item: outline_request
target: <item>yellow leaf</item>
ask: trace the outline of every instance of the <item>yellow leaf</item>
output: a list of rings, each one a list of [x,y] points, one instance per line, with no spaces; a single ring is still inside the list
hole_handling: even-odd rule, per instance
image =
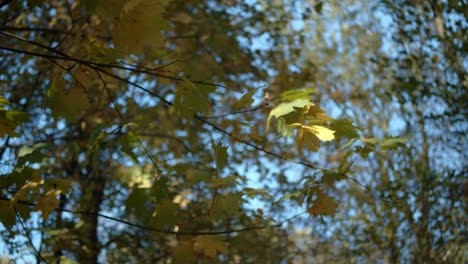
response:
[[[59,190],[50,190],[45,194],[40,197],[39,198],[34,210],[39,210],[42,212],[42,216],[45,221],[48,217],[51,212],[52,212],[58,207],[59,203],[56,196],[60,194],[62,192]]]
[[[273,117],[277,118],[288,114],[292,112],[297,108],[303,108],[307,106],[313,105],[313,103],[306,99],[296,99],[296,100],[289,102],[285,102],[281,103],[271,110],[271,111],[267,119],[267,125],[266,129],[268,132],[271,119]]]
[[[195,240],[195,250],[202,253],[207,256],[212,258],[216,257],[217,253],[218,252],[223,253],[227,253],[228,250],[221,236],[198,236]]]
[[[313,126],[303,126],[304,129],[315,135],[322,141],[330,141],[334,139],[335,138],[334,133],[336,132],[323,126],[315,125],[311,125]]]
[[[338,207],[338,203],[332,198],[325,194],[321,193],[320,193],[314,203],[312,207],[308,208],[308,213],[314,216],[322,215],[326,215],[330,216],[334,215],[337,207]]]

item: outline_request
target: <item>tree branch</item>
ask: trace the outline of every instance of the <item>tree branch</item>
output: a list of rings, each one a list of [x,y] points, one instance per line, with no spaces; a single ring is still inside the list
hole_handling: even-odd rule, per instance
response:
[[[153,232],[173,235],[180,236],[190,236],[213,235],[219,235],[237,233],[256,230],[267,229],[280,228],[284,223],[288,222],[307,212],[303,212],[295,215],[279,222],[277,224],[271,225],[253,226],[235,229],[222,230],[216,231],[173,231],[159,228],[155,228],[138,224],[122,219],[105,215],[100,213],[95,212],[83,211],[72,211],[72,210],[56,208],[55,211],[67,212],[73,214],[88,215],[97,216],[109,220],[130,226],[143,230]],[[16,200],[15,203],[33,207],[37,204],[26,201],[20,200]],[[0,197],[0,201],[1,200],[9,202],[12,200],[5,197]]]

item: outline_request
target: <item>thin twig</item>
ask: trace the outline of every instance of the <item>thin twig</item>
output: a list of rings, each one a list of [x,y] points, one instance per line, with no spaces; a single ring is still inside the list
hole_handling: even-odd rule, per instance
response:
[[[107,88],[107,84],[102,76],[98,70],[95,71],[101,81],[106,92],[114,108],[121,120],[121,122],[124,122],[127,126],[130,131],[134,134],[136,139],[142,148],[146,155],[147,156],[158,171],[159,173],[162,171],[161,169],[147,149],[139,137],[133,129],[124,118],[117,105],[108,87]]]
[[[248,109],[241,110],[233,112],[220,115],[214,116],[204,116],[205,119],[216,119],[228,117],[228,116],[240,114],[249,112],[253,112],[258,110],[262,108],[263,106],[264,105],[261,105]]]
[[[22,219],[17,210],[15,206],[13,206],[13,208],[17,217],[18,221],[19,219],[20,224],[22,227],[31,246],[35,252],[38,257],[45,263],[48,264],[48,262],[41,254],[36,248],[33,243],[31,236],[29,232],[26,228]]]

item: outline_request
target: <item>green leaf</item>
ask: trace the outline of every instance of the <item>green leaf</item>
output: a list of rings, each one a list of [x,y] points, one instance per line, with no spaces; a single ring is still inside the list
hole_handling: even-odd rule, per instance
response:
[[[195,250],[202,253],[206,256],[211,258],[215,258],[216,257],[218,252],[220,253],[227,254],[228,250],[226,246],[222,236],[197,236],[195,240],[194,246]]]
[[[0,107],[5,106],[3,105],[8,105],[9,103],[8,99],[7,101],[3,96],[0,96]]]
[[[128,133],[121,137],[120,136],[121,151],[129,157],[137,164],[139,164],[138,158],[136,154],[132,150],[136,147],[135,145],[137,142],[137,138],[135,134],[133,132],[129,131]]]
[[[227,151],[228,147],[227,146],[223,146],[221,142],[220,142],[213,146],[215,160],[217,168],[220,169],[224,168],[227,164],[228,160],[228,155]]]
[[[149,220],[149,224],[154,227],[161,228],[165,226],[172,226],[176,224],[178,219],[179,219],[179,212],[180,208],[178,204],[174,203],[171,201],[165,201],[161,203],[160,203],[153,212],[151,219]]]
[[[17,126],[29,120],[29,116],[27,113],[20,111],[13,110],[9,111],[10,110],[4,110],[4,109],[0,107],[0,137],[4,136],[5,134],[12,137],[15,137],[20,136],[13,130],[15,130]],[[8,103],[3,97],[1,98],[0,99],[0,105],[2,104],[6,104]]]
[[[255,92],[255,90],[254,90],[245,94],[237,101],[236,102],[233,107],[234,109],[239,110],[244,109],[251,106],[254,101],[253,96],[253,95]]]
[[[303,193],[300,191],[294,191],[296,192],[291,192],[287,193],[281,197],[278,201],[278,202],[282,202],[282,201],[294,199],[300,197]]]
[[[192,118],[194,114],[199,113],[205,113],[209,112],[210,108],[209,93],[215,90],[213,87],[203,86],[203,89],[202,89],[185,78],[183,78],[185,85],[181,85],[177,87],[175,93],[175,97],[173,106],[179,114],[187,118]]]
[[[168,28],[168,22],[164,19],[163,14],[165,12],[164,5],[169,1],[165,0],[130,0],[125,2],[118,16],[118,19],[115,19],[116,8],[109,12],[116,22],[115,28],[113,32],[113,38],[116,46],[128,49],[132,53],[140,55],[143,52],[145,48],[149,48],[159,46],[163,43],[164,39],[161,31]],[[103,1],[111,6],[113,5],[112,1]],[[118,7],[120,7],[122,2],[118,0]]]
[[[281,94],[282,99],[286,101],[293,101],[299,99],[311,100],[311,94],[315,93],[317,91],[314,89],[310,88],[308,89],[300,89],[290,90],[285,92]]]
[[[145,205],[146,200],[147,202],[147,197],[146,193],[148,189],[146,188],[135,188],[130,194],[127,199],[125,205],[125,211],[127,216],[129,216],[132,214],[139,216],[143,215],[144,211],[146,210]]]
[[[273,198],[272,197],[267,191],[263,189],[259,189],[251,188],[248,187],[243,189],[244,193],[248,196],[246,197],[253,198],[257,196],[260,196],[267,199]]]
[[[232,217],[240,213],[241,211],[241,202],[243,201],[242,197],[242,193],[229,193],[223,196],[218,196],[215,201],[212,211],[213,220],[216,220],[223,219],[226,217]]]
[[[399,147],[404,147],[406,142],[409,140],[407,138],[399,137],[386,137],[388,138],[384,138],[380,145],[383,149],[390,150],[395,149]]]
[[[17,167],[21,167],[27,163],[27,162],[32,163],[38,163],[42,161],[45,157],[44,153],[43,152],[48,149],[50,145],[48,144],[43,143],[39,143],[31,147],[24,147],[20,149],[18,154],[17,157]]]
[[[89,104],[87,96],[82,87],[74,87],[67,90],[65,88],[65,83],[62,77],[58,76],[52,81],[52,85],[48,92],[49,92],[50,96],[47,100],[48,105],[52,110],[54,117],[64,117],[70,122],[74,122],[78,120],[84,111],[85,111],[89,108]]]
[[[5,135],[7,135],[13,137],[18,137],[19,135],[14,131],[17,125],[13,120],[10,120],[7,116],[7,112],[9,111],[0,110],[0,137],[2,137]]]
[[[335,130],[335,136],[338,141],[342,138],[346,138],[351,139],[359,138],[359,135],[357,131],[357,127],[353,125],[351,120],[346,119],[336,119],[332,120],[331,125],[330,127],[334,130]]]
[[[296,100],[289,102],[285,102],[281,103],[271,110],[271,111],[267,119],[267,132],[269,129],[269,125],[272,117],[278,118],[279,117],[283,116],[292,112],[296,110],[296,108],[304,108],[304,107],[312,105],[313,103],[306,99],[296,99]]]
[[[8,229],[9,229],[15,225],[16,221],[16,215],[12,205],[9,201],[1,200],[0,201],[0,220],[3,225]]]

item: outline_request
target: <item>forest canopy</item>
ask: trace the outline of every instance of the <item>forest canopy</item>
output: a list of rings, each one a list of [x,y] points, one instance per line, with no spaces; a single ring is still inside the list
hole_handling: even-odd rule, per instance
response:
[[[467,84],[466,1],[346,1],[132,0],[0,0],[0,263],[462,263],[467,261],[468,240],[466,223],[468,186],[466,174]]]

